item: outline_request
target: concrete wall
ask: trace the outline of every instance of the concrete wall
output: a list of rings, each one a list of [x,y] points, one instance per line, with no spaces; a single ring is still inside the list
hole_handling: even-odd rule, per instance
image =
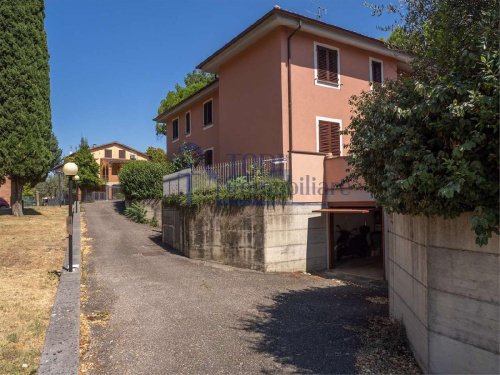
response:
[[[500,288],[499,241],[498,235],[491,239],[487,246],[477,247],[474,234],[470,229],[470,215],[463,215],[456,220],[392,215],[387,223],[389,254],[389,289],[391,314],[404,322],[410,342],[417,360],[424,371],[432,373],[500,373],[500,358],[499,341],[500,325],[499,292]]]
[[[304,205],[291,205],[289,206],[231,206],[227,207],[205,206],[199,209],[193,208],[175,209],[164,206],[162,228],[164,242],[191,258],[210,260],[238,267],[271,272],[287,272],[321,270],[327,266],[326,218],[319,213],[312,213],[320,206]]]
[[[161,199],[143,199],[145,200],[130,201],[126,201],[125,203],[126,207],[128,207],[133,203],[137,202],[144,206],[146,210],[146,218],[149,219],[155,218],[159,224],[160,222],[161,224],[162,216],[162,204]]]

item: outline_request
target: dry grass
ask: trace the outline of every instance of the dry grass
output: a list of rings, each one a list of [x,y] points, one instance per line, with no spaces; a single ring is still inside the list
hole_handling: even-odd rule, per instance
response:
[[[0,215],[0,374],[30,374],[36,371],[58,283],[58,275],[63,264],[66,245],[65,217],[68,209],[56,207],[41,207],[25,210],[26,216],[19,218],[8,215]]]

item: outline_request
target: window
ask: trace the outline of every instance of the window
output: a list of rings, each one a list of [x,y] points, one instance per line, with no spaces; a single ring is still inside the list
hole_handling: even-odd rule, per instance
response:
[[[213,101],[212,100],[205,102],[203,105],[203,112],[204,110],[203,117],[203,122],[204,126],[212,125],[213,123]]]
[[[134,154],[130,154],[130,159],[132,160],[136,160],[136,155]]]
[[[320,120],[318,122],[318,151],[324,153],[331,153],[335,156],[341,156],[341,150],[340,127],[340,123],[328,121]]]
[[[213,165],[213,149],[209,149],[204,151],[204,158],[205,166],[209,166]]]
[[[180,120],[176,119],[172,121],[172,133],[173,131],[172,137],[173,141],[177,140],[179,137],[179,121]]]
[[[112,164],[112,175],[116,176],[117,175],[118,175],[121,168],[121,165],[119,164]]]
[[[126,155],[125,150],[119,150],[119,158],[121,159],[125,159]]]
[[[338,87],[340,83],[339,74],[339,54],[337,49],[330,48],[320,45],[316,45],[316,57],[315,61],[316,65],[316,79],[317,83],[321,83],[333,86]]]
[[[190,135],[191,133],[191,114],[192,113],[188,112],[185,115],[185,133],[186,135]]]
[[[383,83],[383,65],[382,61],[377,60],[373,59],[370,59],[370,82],[373,83],[379,83],[379,84]]]
[[[110,149],[105,149],[105,157],[108,158],[112,158],[112,150]]]

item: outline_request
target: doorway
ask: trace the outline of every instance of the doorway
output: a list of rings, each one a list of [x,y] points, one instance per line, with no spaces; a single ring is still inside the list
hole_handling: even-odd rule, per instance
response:
[[[377,207],[361,208],[346,208],[339,210],[332,209],[329,215],[329,268],[343,273],[375,279],[384,279],[385,274],[384,269],[384,232],[383,213],[382,208]]]

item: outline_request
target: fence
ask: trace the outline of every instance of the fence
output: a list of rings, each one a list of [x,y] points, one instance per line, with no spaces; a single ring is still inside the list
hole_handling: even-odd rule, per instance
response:
[[[285,157],[272,159],[251,158],[230,162],[220,163],[210,166],[198,166],[191,169],[185,169],[175,173],[163,177],[163,194],[167,196],[169,195],[215,189],[224,185],[233,180],[242,178],[249,181],[259,176],[263,176],[273,178],[285,180],[288,178],[287,160]]]

